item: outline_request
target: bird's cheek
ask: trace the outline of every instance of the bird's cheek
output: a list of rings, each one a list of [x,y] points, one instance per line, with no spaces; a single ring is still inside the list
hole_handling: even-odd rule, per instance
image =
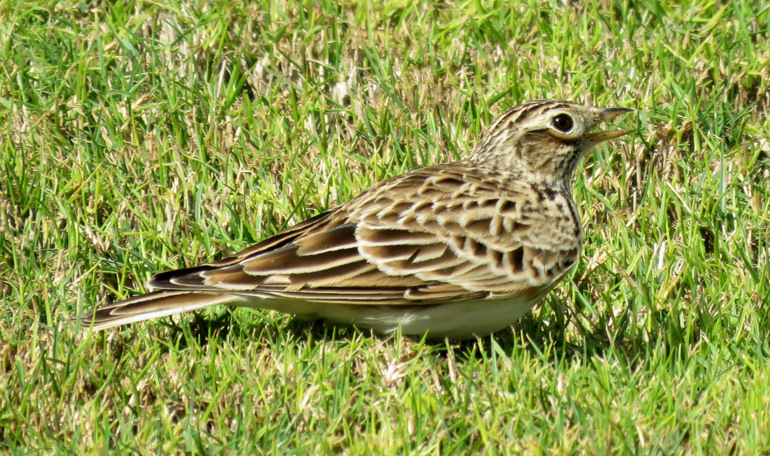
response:
[[[553,162],[558,160],[558,155],[565,149],[563,142],[549,135],[543,135],[522,145],[521,152],[522,158],[529,170],[534,172],[541,171],[545,168],[550,166]]]

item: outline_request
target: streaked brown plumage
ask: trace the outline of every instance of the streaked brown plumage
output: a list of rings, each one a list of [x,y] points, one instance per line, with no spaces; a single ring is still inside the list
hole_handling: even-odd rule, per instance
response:
[[[373,329],[382,334],[402,329],[402,334],[459,339],[488,334],[511,325],[556,285],[579,258],[583,236],[580,222],[571,194],[571,178],[580,159],[595,144],[627,134],[630,130],[590,133],[594,126],[631,110],[615,108],[601,110],[563,101],[539,100],[512,108],[495,121],[470,159],[419,169],[379,183],[353,200],[299,224],[229,258],[201,266],[158,274],[148,284],[159,291],[107,305],[83,317],[82,323],[97,330],[217,304],[259,307]]]

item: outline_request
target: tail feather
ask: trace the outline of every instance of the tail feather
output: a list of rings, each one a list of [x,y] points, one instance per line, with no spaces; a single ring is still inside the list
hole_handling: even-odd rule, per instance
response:
[[[170,315],[220,304],[227,304],[240,299],[238,296],[230,294],[212,294],[178,291],[158,291],[139,296],[104,306],[89,314],[85,314],[80,317],[82,327],[90,327],[97,331],[117,326]]]

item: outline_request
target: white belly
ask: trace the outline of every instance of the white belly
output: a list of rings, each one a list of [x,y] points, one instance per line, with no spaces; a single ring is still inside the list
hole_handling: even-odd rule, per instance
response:
[[[247,298],[248,302],[241,302],[233,304],[273,309],[303,317],[318,318],[345,325],[353,325],[383,334],[395,333],[400,327],[402,335],[416,336],[420,337],[427,333],[429,339],[465,339],[484,336],[510,326],[531,309],[548,290],[539,295],[525,297],[519,296],[504,298],[471,300],[432,305],[392,306],[343,305],[337,304],[304,302],[274,299]]]

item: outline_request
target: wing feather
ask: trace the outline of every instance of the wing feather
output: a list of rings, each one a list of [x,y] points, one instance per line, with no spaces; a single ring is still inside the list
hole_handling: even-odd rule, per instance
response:
[[[575,262],[564,258],[578,255],[577,247],[567,251],[544,249],[531,221],[537,216],[527,207],[536,207],[528,198],[536,198],[536,193],[517,188],[501,192],[500,182],[486,182],[471,168],[455,169],[425,168],[388,181],[344,205],[312,218],[231,257],[194,268],[158,274],[149,284],[181,297],[183,292],[208,293],[227,293],[334,303],[369,305],[413,305],[490,296],[512,295],[548,285]]]

